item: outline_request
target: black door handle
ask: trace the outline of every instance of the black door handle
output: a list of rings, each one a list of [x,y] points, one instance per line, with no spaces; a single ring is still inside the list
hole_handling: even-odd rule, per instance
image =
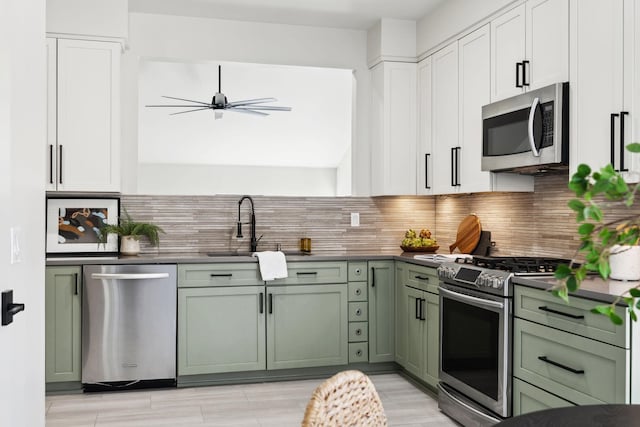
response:
[[[523,67],[523,63],[519,62],[517,63],[516,64],[516,81],[515,86],[518,88],[522,88],[523,86],[521,82],[520,81],[521,71],[520,73],[520,68]]]
[[[531,63],[527,60],[524,60],[522,63],[522,85],[527,87],[530,86],[529,82],[527,78],[527,66]]]
[[[53,178],[53,146],[51,143],[49,146],[49,158],[50,162],[49,175],[49,183],[52,184],[54,183]]]
[[[317,272],[313,271],[314,272],[299,272],[295,273],[299,276],[306,275],[317,275]]]
[[[611,159],[611,163],[615,170],[615,118],[619,116],[617,113],[611,113],[610,118],[610,134],[611,154],[610,152]]]
[[[259,313],[262,314],[264,313],[264,294],[265,293],[261,292],[259,294]]]
[[[538,307],[539,310],[555,314],[560,315],[574,319],[584,319],[584,315],[575,315],[568,313],[563,312],[548,308],[549,307],[543,306]]]
[[[3,291],[1,298],[1,325],[3,326],[8,325],[13,322],[13,316],[20,312],[25,310],[25,304],[13,302],[13,290]]]
[[[74,295],[78,295],[78,274],[76,273],[75,272],[74,277]]]
[[[431,189],[431,188],[428,183],[428,162],[430,155],[429,153],[425,153],[425,189]]]
[[[545,356],[539,356],[538,359],[544,362],[560,368],[573,373],[576,374],[583,374],[586,372],[583,370],[578,370],[554,361],[549,359]]]
[[[269,314],[272,314],[273,312],[273,302],[272,295],[270,292],[268,295],[268,310]]]
[[[375,267],[371,267],[371,273],[372,279],[371,286],[372,288],[375,287]]]
[[[414,276],[415,279],[429,281],[429,277],[427,276],[415,275],[417,276]]]
[[[460,179],[459,181],[459,176],[460,172],[459,167],[461,147],[456,147],[454,148],[455,158],[455,186],[461,186]]]
[[[232,273],[219,273],[221,274],[216,273],[212,273],[211,272],[210,277],[232,277]]]
[[[620,113],[620,172],[626,172],[629,170],[625,166],[624,157],[625,159],[625,141],[624,143],[625,135],[625,116],[630,114],[628,113],[630,112],[622,111]]]

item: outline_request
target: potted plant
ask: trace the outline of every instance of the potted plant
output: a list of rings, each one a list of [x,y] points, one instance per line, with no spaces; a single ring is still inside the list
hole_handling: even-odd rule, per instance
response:
[[[581,244],[569,265],[561,265],[554,274],[560,283],[553,288],[553,293],[568,302],[568,293],[577,290],[589,272],[597,272],[602,279],[612,278],[626,280],[640,279],[640,261],[640,216],[637,209],[633,210],[636,194],[640,188],[640,184],[628,185],[622,175],[609,164],[597,171],[592,171],[588,165],[581,164],[568,185],[577,197],[569,201],[568,205],[576,214]],[[626,303],[632,320],[637,321],[636,310],[640,310],[640,300],[634,300],[640,296],[640,284],[618,297],[612,304],[596,306],[592,311],[608,316],[613,323],[622,324],[622,319],[614,312],[615,305],[623,299]],[[631,152],[640,154],[640,143],[634,143],[625,147]],[[605,219],[605,214],[615,209],[616,217],[612,219]],[[584,261],[580,265],[575,261],[579,254],[584,254]]]
[[[159,233],[164,233],[161,227],[151,223],[141,222],[134,221],[124,208],[124,218],[121,217],[118,224],[107,224],[100,229],[99,243],[106,243],[108,235],[113,233],[121,237],[120,246],[120,253],[124,255],[137,255],[140,251],[140,243],[139,241],[141,237],[146,237],[151,245],[155,246],[159,246]]]

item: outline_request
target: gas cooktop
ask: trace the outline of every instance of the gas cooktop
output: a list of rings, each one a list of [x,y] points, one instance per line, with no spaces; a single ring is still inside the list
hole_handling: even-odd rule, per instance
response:
[[[559,264],[569,264],[571,260],[559,258],[543,257],[519,257],[513,256],[495,257],[475,256],[471,258],[457,258],[456,263],[469,264],[489,269],[506,271],[514,273],[553,273]]]

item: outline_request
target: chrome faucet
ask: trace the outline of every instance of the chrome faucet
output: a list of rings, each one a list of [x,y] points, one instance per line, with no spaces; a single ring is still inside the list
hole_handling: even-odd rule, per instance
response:
[[[236,238],[243,238],[242,231],[242,224],[250,224],[250,229],[251,237],[250,242],[251,248],[251,252],[256,252],[259,240],[263,237],[262,235],[258,238],[256,238],[256,233],[255,229],[256,223],[253,199],[249,196],[245,195],[239,200],[238,205],[238,212],[237,233]],[[249,223],[242,223],[240,214],[242,204],[245,200],[249,200],[251,207],[251,215]]]

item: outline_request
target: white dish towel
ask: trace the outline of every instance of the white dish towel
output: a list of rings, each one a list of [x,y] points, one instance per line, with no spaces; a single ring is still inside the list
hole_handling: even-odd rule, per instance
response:
[[[260,271],[263,281],[269,281],[288,277],[288,272],[284,253],[280,251],[263,251],[254,253],[251,255],[258,258]]]

